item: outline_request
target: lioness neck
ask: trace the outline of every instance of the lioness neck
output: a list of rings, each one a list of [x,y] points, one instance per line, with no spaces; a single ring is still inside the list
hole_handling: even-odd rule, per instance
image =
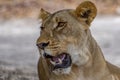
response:
[[[92,80],[95,80],[93,79],[98,80],[97,78],[98,78],[97,74],[98,76],[99,74],[99,78],[101,74],[101,80],[103,76],[109,75],[109,70],[107,68],[106,62],[104,58],[103,54],[100,48],[95,40],[92,36],[90,32],[90,30],[89,30],[85,32],[88,34],[87,38],[86,42],[87,41],[86,45],[87,43],[87,47],[90,53],[92,58],[90,59],[92,59],[91,62],[87,63],[90,65],[86,67],[86,65],[84,68],[84,65],[81,69],[82,73],[83,72],[82,76],[85,77],[86,77],[90,78],[91,76]],[[93,74],[95,75],[90,75]],[[94,79],[93,78],[94,76]]]

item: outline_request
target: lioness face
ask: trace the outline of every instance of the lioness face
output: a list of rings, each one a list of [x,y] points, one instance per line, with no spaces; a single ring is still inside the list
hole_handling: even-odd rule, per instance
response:
[[[89,2],[83,2],[85,3],[81,3],[76,9],[77,10],[63,10],[56,12],[52,14],[49,13],[43,10],[41,10],[41,15],[40,15],[42,19],[41,31],[40,36],[37,41],[37,45],[43,57],[45,57],[47,61],[49,61],[52,65],[52,70],[55,74],[68,74],[71,72],[72,68],[73,65],[80,66],[85,65],[90,59],[90,55],[86,47],[83,47],[87,45],[86,40],[87,42],[88,36],[86,35],[88,35],[87,31],[90,25],[90,24],[96,15],[96,9],[93,3]],[[51,65],[47,65],[50,66],[51,66]]]

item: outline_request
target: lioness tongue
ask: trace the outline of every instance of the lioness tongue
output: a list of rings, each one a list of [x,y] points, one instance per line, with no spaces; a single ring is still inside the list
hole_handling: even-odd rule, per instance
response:
[[[52,60],[53,61],[56,63],[60,63],[60,59],[62,62],[64,60],[66,55],[64,54],[60,54],[60,55],[53,57]]]
[[[53,57],[52,60],[53,61],[56,63],[59,63],[59,58],[57,57]]]

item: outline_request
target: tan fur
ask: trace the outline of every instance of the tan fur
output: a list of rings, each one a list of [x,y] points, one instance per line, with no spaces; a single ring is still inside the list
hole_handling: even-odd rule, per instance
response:
[[[120,80],[120,69],[117,67],[105,61],[103,54],[100,48],[92,36],[90,30],[89,31],[90,24],[93,20],[95,17],[97,13],[97,10],[95,6],[92,2],[88,1],[86,1],[82,3],[74,10],[62,10],[48,15],[45,11],[40,15],[43,21],[41,26],[42,28],[40,36],[37,41],[37,45],[39,43],[45,42],[49,42],[49,44],[45,49],[45,51],[49,54],[54,56],[61,53],[62,52],[68,52],[72,59],[72,65],[68,68],[70,69],[62,69],[56,70],[55,74],[54,71],[51,71],[51,66],[48,59],[47,61],[43,56],[41,48],[40,50],[39,48],[41,55],[39,62],[38,63],[38,73],[40,80]],[[64,22],[64,25],[60,26],[60,24],[58,27],[59,22]]]

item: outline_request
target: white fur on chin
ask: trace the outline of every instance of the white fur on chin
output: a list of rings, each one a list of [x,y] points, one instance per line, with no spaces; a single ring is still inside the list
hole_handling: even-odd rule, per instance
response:
[[[59,75],[65,74],[69,74],[71,70],[71,67],[67,67],[69,68],[65,68],[55,69],[53,72],[54,74]]]

